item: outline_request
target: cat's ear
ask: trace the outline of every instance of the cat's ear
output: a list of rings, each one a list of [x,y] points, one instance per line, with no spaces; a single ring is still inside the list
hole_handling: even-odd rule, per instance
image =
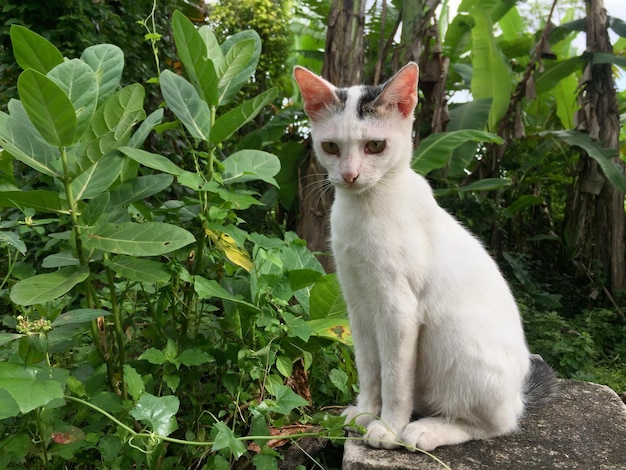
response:
[[[389,81],[385,83],[382,93],[376,101],[376,106],[384,106],[397,108],[405,118],[412,115],[417,102],[417,88],[419,76],[419,68],[416,63],[410,62],[394,75]]]
[[[338,99],[335,92],[336,88],[332,84],[305,68],[297,66],[294,69],[294,77],[300,89],[304,102],[304,110],[309,117],[314,121],[319,116],[321,112],[338,104]]]

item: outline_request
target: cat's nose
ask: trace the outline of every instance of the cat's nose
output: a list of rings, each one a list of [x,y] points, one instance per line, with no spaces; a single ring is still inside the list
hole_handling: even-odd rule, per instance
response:
[[[353,185],[359,176],[359,173],[347,172],[345,172],[341,174],[343,179],[349,186]]]

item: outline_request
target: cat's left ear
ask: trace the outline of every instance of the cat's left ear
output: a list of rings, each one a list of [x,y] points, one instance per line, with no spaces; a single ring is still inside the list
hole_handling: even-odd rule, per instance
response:
[[[335,92],[336,88],[329,82],[303,67],[297,66],[294,69],[294,77],[300,89],[304,103],[304,111],[312,120],[316,120],[320,113],[327,109],[331,108],[339,102]]]
[[[384,105],[397,108],[402,114],[405,117],[411,116],[417,103],[417,88],[419,76],[419,68],[416,63],[410,62],[399,71],[388,81],[384,85],[383,91],[377,100],[376,105]]]

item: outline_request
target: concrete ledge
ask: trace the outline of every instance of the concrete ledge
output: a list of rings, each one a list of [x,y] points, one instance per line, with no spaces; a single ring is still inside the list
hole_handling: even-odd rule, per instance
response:
[[[605,386],[586,382],[561,380],[561,390],[558,398],[544,408],[527,414],[521,422],[519,431],[511,435],[483,441],[474,441],[455,446],[441,447],[431,453],[454,470],[498,469],[626,469],[626,406],[614,391]],[[357,441],[348,441],[345,446],[342,470],[381,470],[385,469],[402,470],[442,470],[443,466],[427,455],[400,450],[387,451],[369,448]]]

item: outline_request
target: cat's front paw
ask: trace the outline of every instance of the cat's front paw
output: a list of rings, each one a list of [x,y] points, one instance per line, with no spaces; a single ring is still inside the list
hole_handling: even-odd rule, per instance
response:
[[[375,420],[369,424],[365,437],[366,441],[371,447],[389,449],[393,449],[402,445],[402,443],[400,435],[389,427],[379,420]]]
[[[345,427],[350,430],[357,431],[357,427],[367,427],[370,423],[376,419],[376,415],[373,413],[363,409],[357,406],[348,406],[341,415],[345,417]]]

